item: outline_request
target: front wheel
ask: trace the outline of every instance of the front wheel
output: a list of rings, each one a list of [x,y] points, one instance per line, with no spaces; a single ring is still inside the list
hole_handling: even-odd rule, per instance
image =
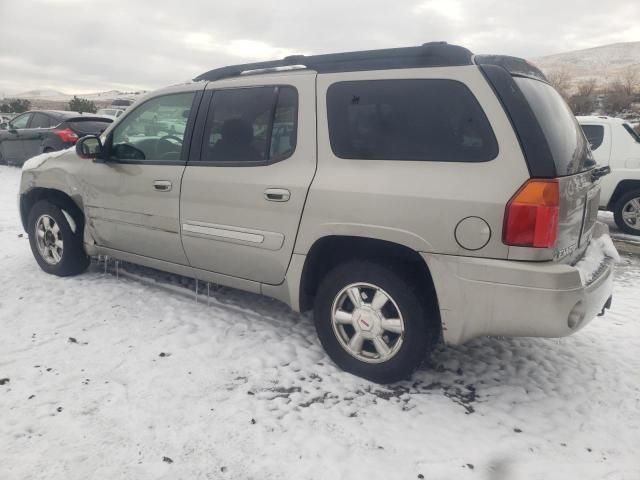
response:
[[[62,210],[57,206],[46,200],[35,203],[30,212],[28,222],[28,232],[31,249],[34,256],[39,265],[45,272],[59,276],[69,276],[81,273],[88,267],[90,261],[84,250],[80,232],[73,232]]]
[[[633,235],[640,235],[640,190],[635,190],[626,193],[617,200],[614,206],[614,219],[617,226],[625,233]]]
[[[389,383],[406,378],[422,363],[434,344],[439,332],[436,319],[431,315],[426,298],[427,293],[419,290],[420,282],[415,282],[398,268],[368,261],[352,261],[338,266],[328,273],[322,281],[316,296],[314,311],[314,321],[317,333],[325,350],[334,362],[344,370],[378,383]]]

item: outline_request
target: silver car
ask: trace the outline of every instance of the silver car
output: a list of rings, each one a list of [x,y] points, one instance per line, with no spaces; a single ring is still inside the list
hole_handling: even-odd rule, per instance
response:
[[[79,274],[87,268],[90,256],[103,255],[277,298],[298,311],[312,310],[319,339],[334,362],[347,371],[380,383],[408,377],[440,340],[453,346],[482,335],[562,337],[578,330],[611,303],[614,249],[585,272],[578,262],[603,239],[607,229],[596,222],[602,170],[597,168],[583,134],[566,104],[536,67],[513,57],[473,55],[467,48],[432,42],[418,47],[312,56],[296,56],[277,61],[233,66],[209,71],[189,83],[150,93],[100,136],[83,137],[74,151],[31,159],[24,167],[20,192],[21,215],[36,260],[45,272],[63,276]]]

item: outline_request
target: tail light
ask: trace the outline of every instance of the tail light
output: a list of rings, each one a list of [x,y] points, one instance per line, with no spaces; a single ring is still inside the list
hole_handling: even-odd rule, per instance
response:
[[[543,180],[531,179],[525,183],[511,199],[506,206],[503,234],[503,242],[507,245],[540,248],[550,248],[554,246],[557,240],[560,202],[559,184],[557,180]]]
[[[79,137],[78,136],[74,131],[68,128],[61,130],[57,130],[53,132],[56,135],[65,143],[76,143]]]

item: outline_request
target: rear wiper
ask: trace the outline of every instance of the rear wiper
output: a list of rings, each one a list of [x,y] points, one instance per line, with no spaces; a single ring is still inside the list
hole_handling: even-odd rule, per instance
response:
[[[611,169],[608,165],[603,167],[593,169],[591,175],[592,181],[595,181],[602,177],[607,175],[611,173]]]

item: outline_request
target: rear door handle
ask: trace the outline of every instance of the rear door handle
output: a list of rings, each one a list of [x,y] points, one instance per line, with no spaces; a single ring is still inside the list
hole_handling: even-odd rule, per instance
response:
[[[165,180],[155,180],[153,183],[154,189],[157,191],[166,192],[171,191],[172,187],[172,185],[171,181]]]
[[[264,195],[266,200],[276,202],[287,202],[290,198],[290,191],[285,189],[279,188],[270,188],[265,190]]]

